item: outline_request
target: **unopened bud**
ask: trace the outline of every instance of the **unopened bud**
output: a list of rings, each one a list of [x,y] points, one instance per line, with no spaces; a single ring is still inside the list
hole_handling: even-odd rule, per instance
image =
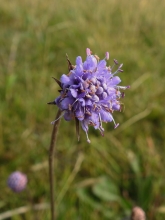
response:
[[[12,191],[17,192],[15,193],[23,191],[26,187],[27,183],[27,176],[24,174],[18,171],[14,172],[8,177],[7,183],[10,189],[11,187]]]

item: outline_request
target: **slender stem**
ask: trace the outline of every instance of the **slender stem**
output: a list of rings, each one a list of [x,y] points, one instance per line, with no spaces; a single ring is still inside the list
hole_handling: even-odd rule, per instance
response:
[[[55,210],[55,201],[54,197],[55,192],[54,188],[55,184],[54,177],[54,155],[56,143],[58,127],[60,122],[60,118],[59,118],[61,114],[61,112],[62,111],[58,110],[55,120],[58,120],[54,122],[54,124],[52,132],[50,145],[49,150],[49,175],[50,191],[50,196],[51,212],[51,220],[55,220],[56,219],[55,215],[56,217]]]

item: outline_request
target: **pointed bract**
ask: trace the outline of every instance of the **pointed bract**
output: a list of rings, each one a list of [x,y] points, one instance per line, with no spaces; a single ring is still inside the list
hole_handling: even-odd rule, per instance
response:
[[[74,68],[69,59],[68,55],[66,54],[67,61],[68,63],[68,67],[69,71],[73,70],[73,68]]]
[[[56,105],[55,101],[53,101],[51,102],[46,103],[49,104]]]
[[[61,82],[55,78],[53,77],[52,77],[61,88],[62,88]]]

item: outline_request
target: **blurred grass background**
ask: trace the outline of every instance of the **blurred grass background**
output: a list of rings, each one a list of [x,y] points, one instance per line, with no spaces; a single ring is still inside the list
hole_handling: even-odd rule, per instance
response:
[[[126,96],[124,100],[125,108],[124,113],[115,112],[114,119],[121,124],[115,131],[112,124],[105,124],[105,138],[101,137],[99,133],[91,128],[89,134],[91,141],[90,146],[86,141],[85,133],[81,131],[81,141],[77,143],[74,122],[61,121],[57,145],[56,160],[55,164],[56,192],[58,219],[77,219],[86,220],[90,219],[101,220],[112,219],[119,220],[130,214],[131,208],[135,205],[142,207],[150,220],[165,220],[165,162],[164,158],[165,152],[165,116],[164,112],[165,102],[165,79],[164,75],[165,69],[165,15],[164,11],[165,1],[148,0],[111,0],[69,1],[63,0],[59,1],[23,0],[8,0],[0,2],[0,141],[0,213],[28,205],[49,203],[49,192],[47,158],[52,127],[50,123],[54,118],[57,110],[55,106],[49,106],[45,103],[53,100],[58,94],[58,87],[50,77],[60,78],[60,74],[67,73],[67,64],[65,54],[69,55],[70,60],[74,64],[76,56],[81,55],[85,60],[86,54],[84,50],[88,47],[101,58],[105,57],[105,52],[109,50],[111,57],[109,62],[111,66],[114,58],[124,65],[124,73],[121,73],[122,85],[131,85],[131,89],[126,91]],[[6,185],[6,180],[9,174],[16,170],[20,170],[28,175],[29,182],[27,191],[18,195],[11,192]],[[50,219],[49,209],[43,209],[39,211],[30,211],[24,214],[13,216],[7,219],[17,220],[26,219],[45,220]]]

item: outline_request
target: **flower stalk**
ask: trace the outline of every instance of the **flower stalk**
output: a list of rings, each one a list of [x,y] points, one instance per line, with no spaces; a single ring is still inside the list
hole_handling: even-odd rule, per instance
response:
[[[57,133],[60,121],[61,111],[60,109],[59,109],[56,116],[54,123],[52,132],[50,145],[49,150],[49,175],[50,191],[50,200],[51,216],[51,220],[55,220],[56,219],[55,206],[55,185],[54,168],[54,159],[56,143],[57,137]]]
[[[67,122],[75,118],[76,126],[76,131],[78,142],[80,138],[80,134],[79,127],[80,125],[86,134],[87,142],[90,143],[90,140],[88,136],[88,132],[89,126],[93,126],[94,128],[99,130],[102,136],[104,136],[103,122],[114,122],[114,128],[118,127],[119,123],[116,123],[113,117],[113,111],[122,111],[122,107],[123,103],[119,100],[124,97],[124,93],[119,90],[125,90],[130,88],[130,86],[120,86],[121,79],[117,74],[123,72],[122,68],[123,64],[119,64],[117,60],[114,59],[114,63],[112,67],[107,65],[107,60],[109,60],[109,54],[107,51],[104,59],[100,60],[97,55],[92,55],[92,51],[87,47],[86,52],[87,57],[84,63],[80,55],[76,59],[76,65],[72,65],[67,54],[66,56],[68,64],[68,74],[63,74],[59,80],[53,77],[53,78],[60,88],[59,91],[59,96],[52,101],[47,104],[56,105],[59,109],[55,120],[50,124],[54,124],[53,128],[49,152],[49,170],[51,202],[51,220],[55,220],[56,214],[55,210],[54,191],[54,157],[58,127],[62,116]]]

